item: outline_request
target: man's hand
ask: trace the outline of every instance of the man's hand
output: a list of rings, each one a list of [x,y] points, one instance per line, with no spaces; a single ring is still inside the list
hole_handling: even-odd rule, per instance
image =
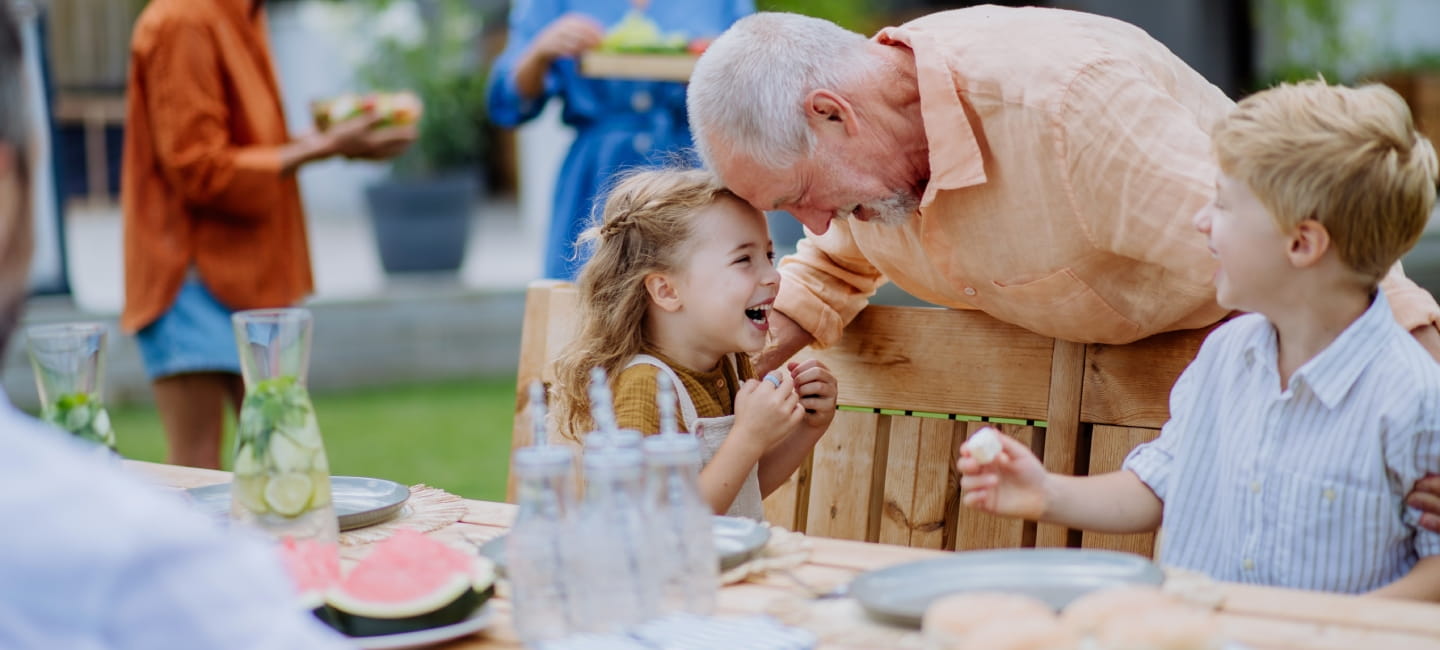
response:
[[[1416,482],[1415,486],[1406,498],[1406,504],[1422,511],[1423,513],[1419,521],[1420,526],[1433,532],[1440,533],[1440,474],[1431,474]]]
[[[1412,336],[1438,361],[1440,361],[1440,332],[1435,325],[1427,323],[1411,330]]]
[[[769,328],[769,343],[754,361],[755,368],[758,375],[762,376],[779,367],[793,356],[797,352],[811,343],[815,339],[787,316],[777,310],[771,309],[768,320]]]

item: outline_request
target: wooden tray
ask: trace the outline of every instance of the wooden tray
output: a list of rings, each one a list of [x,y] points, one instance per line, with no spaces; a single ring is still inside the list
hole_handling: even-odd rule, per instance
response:
[[[688,80],[698,57],[686,54],[625,54],[590,52],[581,56],[581,74],[589,77],[644,80],[677,81],[683,82]]]

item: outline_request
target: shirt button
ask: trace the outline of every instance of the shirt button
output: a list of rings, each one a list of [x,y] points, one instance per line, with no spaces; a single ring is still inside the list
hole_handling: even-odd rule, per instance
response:
[[[1324,499],[1328,502],[1334,502],[1337,496],[1335,490],[1331,488],[1326,488],[1323,492]]]
[[[973,287],[966,287],[963,291],[966,295],[971,296],[975,296],[977,292]]]
[[[634,111],[639,112],[647,112],[653,105],[653,99],[650,93],[646,91],[636,91],[631,98],[631,106]]]
[[[648,153],[653,145],[653,139],[649,134],[643,133],[635,135],[632,140],[633,147],[636,152],[642,154]]]
[[[1244,570],[1249,571],[1255,569],[1255,564],[1252,559],[1246,558],[1242,564]]]
[[[1261,490],[1261,484],[1257,481],[1253,481],[1250,485],[1250,490],[1254,493],[1258,494]]]
[[[718,389],[719,388],[723,388],[724,386],[724,379],[722,378],[718,378],[715,383]]]

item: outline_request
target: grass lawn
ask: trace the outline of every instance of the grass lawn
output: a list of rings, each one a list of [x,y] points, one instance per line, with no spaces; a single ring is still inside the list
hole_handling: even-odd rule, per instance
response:
[[[333,474],[380,477],[410,485],[422,482],[471,499],[504,501],[514,400],[514,377],[483,378],[368,389],[312,396]],[[110,412],[120,451],[126,458],[164,462],[165,443],[158,416],[152,404],[114,406]],[[233,452],[232,427],[228,427],[223,464],[229,469]]]

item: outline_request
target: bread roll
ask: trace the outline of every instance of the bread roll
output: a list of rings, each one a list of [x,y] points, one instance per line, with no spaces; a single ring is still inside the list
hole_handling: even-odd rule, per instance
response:
[[[1127,620],[1135,620],[1143,616],[1145,612],[1152,609],[1178,606],[1178,602],[1158,588],[1149,586],[1118,586],[1091,592],[1071,602],[1060,615],[1062,621],[1069,627],[1082,635],[1088,635],[1096,631],[1112,618],[1117,617]]]
[[[1057,622],[1054,612],[1048,605],[1036,599],[1024,595],[994,592],[967,592],[939,598],[927,608],[922,619],[922,630],[928,647],[938,649],[973,647],[964,644],[966,635],[992,623],[1003,622],[1017,628],[1051,625]]]

